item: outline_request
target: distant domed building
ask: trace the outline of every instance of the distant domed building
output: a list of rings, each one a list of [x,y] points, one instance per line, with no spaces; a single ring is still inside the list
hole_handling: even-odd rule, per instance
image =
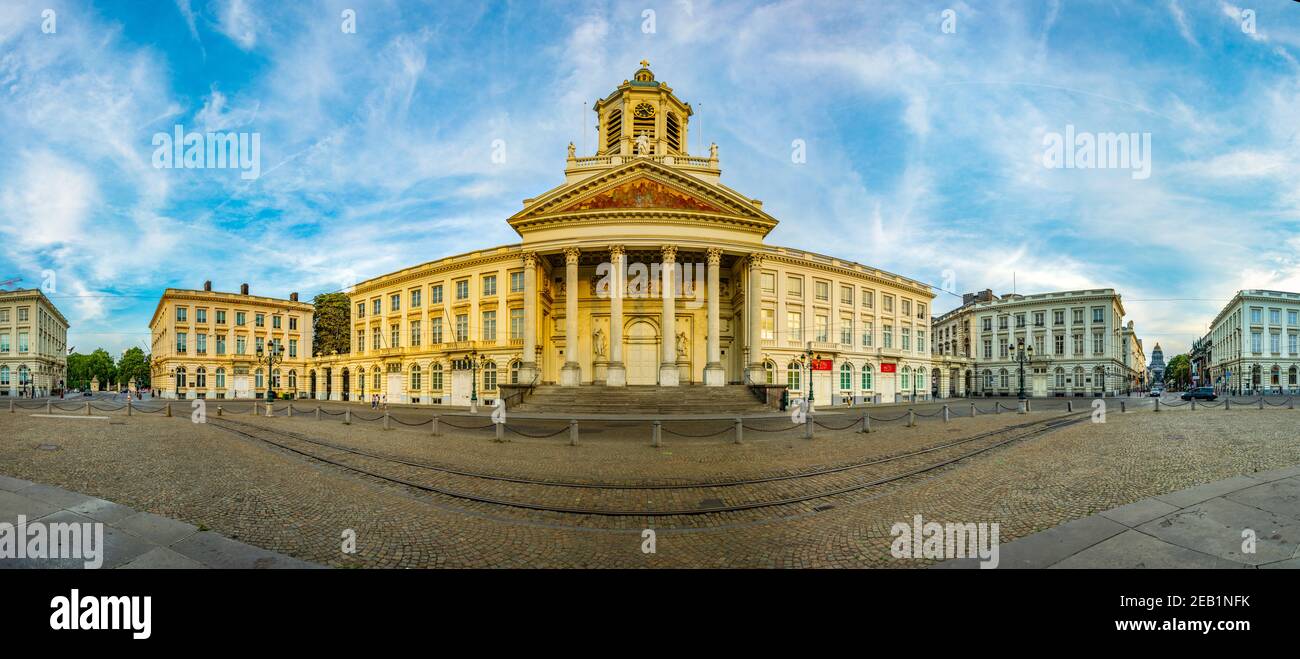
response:
[[[1153,384],[1163,384],[1165,377],[1165,364],[1161,347],[1158,342],[1153,349],[1151,363],[1148,370]]]

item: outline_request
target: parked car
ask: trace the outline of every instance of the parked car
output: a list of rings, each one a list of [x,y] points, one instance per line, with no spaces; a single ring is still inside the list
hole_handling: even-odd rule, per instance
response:
[[[1217,395],[1214,391],[1213,387],[1197,387],[1189,390],[1181,395],[1181,400],[1186,400],[1201,399],[1211,401],[1216,399]]]
[[[1149,397],[1157,397],[1162,396],[1164,392],[1162,388],[1152,388],[1148,394]]]

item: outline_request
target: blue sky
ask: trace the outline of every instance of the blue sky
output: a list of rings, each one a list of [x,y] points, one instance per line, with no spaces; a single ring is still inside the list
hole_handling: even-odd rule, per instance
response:
[[[566,143],[593,152],[592,102],[631,76],[641,58],[693,108],[692,152],[719,143],[724,184],[756,198],[781,222],[768,241],[841,256],[952,289],[1032,292],[1093,287],[1118,288],[1149,352],[1158,340],[1169,354],[1185,350],[1237,288],[1300,290],[1300,2],[1266,0],[1240,6],[1218,0],[947,2],[489,2],[178,0],[99,2],[2,0],[0,15],[0,280],[21,276],[28,287],[55,273],[55,301],[72,322],[70,344],[81,350],[147,345],[149,317],[164,287],[198,288],[206,278],[225,291],[249,281],[255,294],[310,296],[430,259],[519,240],[504,221],[528,199],[561,183]],[[153,137],[180,124],[189,129],[257,133],[261,140],[261,176],[248,182],[236,170],[155,168]],[[1043,166],[1044,137],[1067,128],[1094,133],[1150,133],[1150,177],[1119,169],[1054,169]],[[806,143],[806,162],[791,162],[793,140]],[[355,11],[355,34],[340,30],[346,9]],[[935,311],[953,307],[958,298],[940,291]],[[504,163],[491,158],[496,139],[506,145]]]

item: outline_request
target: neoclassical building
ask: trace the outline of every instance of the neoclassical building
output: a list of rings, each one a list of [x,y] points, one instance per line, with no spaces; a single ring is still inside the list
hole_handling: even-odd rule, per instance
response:
[[[307,397],[353,400],[381,395],[391,402],[464,404],[474,390],[481,401],[492,401],[502,383],[621,386],[672,386],[766,383],[787,384],[797,397],[812,387],[818,402],[929,396],[931,288],[924,283],[844,259],[766,244],[765,238],[778,223],[759,201],[722,184],[717,145],[704,157],[688,153],[692,108],[643,66],[593,107],[598,123],[596,154],[579,157],[570,143],[561,185],[524,201],[521,209],[507,220],[521,242],[436,260],[361,282],[351,290],[351,353],[316,357],[309,368]],[[811,359],[830,369],[810,371],[804,360]]]
[[[250,295],[248,284],[243,284],[239,293],[213,291],[210,282],[205,282],[201,290],[166,288],[151,319],[151,385],[156,395],[166,398],[203,399],[264,398],[269,386],[278,395],[287,393],[296,397],[306,396],[309,384],[306,380],[312,353],[313,305],[298,301],[296,292],[287,299]],[[274,347],[279,357],[273,361],[268,358]]]
[[[11,291],[0,291],[0,396],[44,396],[61,392],[65,386],[67,369],[67,341],[68,321],[40,289],[19,289]]]
[[[1253,289],[1238,291],[1213,320],[1209,333],[1202,340],[1205,368],[1201,384],[1232,393],[1258,392],[1271,393],[1300,393],[1300,293]]]

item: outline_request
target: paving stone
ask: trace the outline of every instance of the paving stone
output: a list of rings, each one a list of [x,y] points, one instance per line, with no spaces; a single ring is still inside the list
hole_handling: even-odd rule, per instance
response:
[[[34,484],[30,481],[0,475],[0,491],[4,491],[15,492]]]
[[[1300,478],[1289,477],[1283,479],[1275,480],[1229,494],[1223,497],[1232,501],[1289,517],[1289,518],[1300,522]]]
[[[86,502],[69,508],[73,512],[85,515],[98,521],[114,524],[138,512],[132,508],[101,499],[94,498]]]
[[[74,507],[91,501],[93,497],[67,490],[60,487],[36,483],[19,491],[21,495],[55,505],[62,509],[70,509]]]
[[[173,545],[171,549],[208,567],[234,569],[266,569],[314,567],[309,563],[227,538],[209,531],[203,531],[195,534]]]
[[[60,507],[52,504],[27,497],[16,493],[5,491],[0,491],[0,522],[15,523],[20,515],[26,516],[29,521],[58,511]]]
[[[1078,569],[1178,569],[1241,568],[1241,564],[1168,543],[1134,530],[1128,530],[1054,564],[1051,568]]]
[[[1195,505],[1216,497],[1259,484],[1260,481],[1247,476],[1236,477],[1204,484],[1158,496],[1156,498],[1166,503],[1182,508]]]
[[[1154,498],[1150,498],[1100,513],[1101,515],[1130,527],[1134,527],[1180,509],[1177,507]]]
[[[1092,516],[1063,524],[1054,528],[1031,535],[1001,546],[1000,551],[999,569],[1036,568],[1045,568],[1102,541],[1124,532],[1127,527],[1115,521],[1099,516]]]
[[[162,546],[169,546],[198,532],[198,526],[146,512],[139,512],[117,522],[117,526],[127,532]]]
[[[1141,525],[1138,530],[1171,543],[1208,554],[1251,565],[1259,565],[1293,557],[1300,546],[1300,521],[1222,498],[1215,498]],[[1255,554],[1243,553],[1243,532],[1246,528],[1254,530],[1256,539]]]
[[[156,547],[120,567],[120,569],[207,569],[204,565],[196,561],[165,547]]]

